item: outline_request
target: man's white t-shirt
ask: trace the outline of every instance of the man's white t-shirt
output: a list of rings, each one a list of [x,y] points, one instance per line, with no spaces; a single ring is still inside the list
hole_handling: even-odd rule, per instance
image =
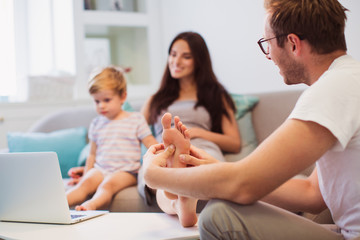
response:
[[[345,238],[351,238],[360,235],[360,62],[355,60],[347,54],[334,60],[328,70],[312,85],[302,94],[297,103],[289,118],[315,122],[327,128],[338,140],[334,147],[323,155],[316,163],[318,174],[320,189],[325,202],[330,210],[335,223],[339,227]]]

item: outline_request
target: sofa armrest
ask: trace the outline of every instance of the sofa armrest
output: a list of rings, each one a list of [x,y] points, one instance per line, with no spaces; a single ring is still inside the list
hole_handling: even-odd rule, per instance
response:
[[[2,148],[4,149],[0,149],[0,153],[5,153],[9,152],[9,149],[7,148]]]

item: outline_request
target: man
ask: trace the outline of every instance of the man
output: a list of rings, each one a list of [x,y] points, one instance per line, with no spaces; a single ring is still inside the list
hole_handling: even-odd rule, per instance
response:
[[[302,94],[289,118],[251,154],[239,162],[208,164],[210,157],[198,150],[193,151],[192,156],[186,155],[183,161],[196,167],[177,169],[166,168],[165,160],[174,152],[170,148],[162,153],[155,153],[162,148],[159,144],[150,148],[145,158],[145,179],[150,187],[163,189],[179,195],[204,199],[224,199],[222,200],[211,200],[201,214],[199,224],[201,239],[350,239],[360,236],[360,68],[360,62],[354,60],[347,53],[344,31],[346,18],[345,9],[337,0],[265,0],[266,17],[264,37],[258,42],[264,54],[278,66],[286,84],[306,84],[310,87]],[[305,212],[318,213],[328,207],[336,224],[331,230],[290,212]],[[317,167],[307,179],[290,179],[315,162]]]

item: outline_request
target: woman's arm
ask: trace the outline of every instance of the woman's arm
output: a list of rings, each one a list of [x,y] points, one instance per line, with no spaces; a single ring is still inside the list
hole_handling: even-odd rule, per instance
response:
[[[223,134],[208,131],[204,129],[198,128],[193,128],[189,129],[190,138],[202,138],[211,141],[215,143],[220,147],[222,151],[234,153],[238,153],[241,149],[241,138],[239,132],[237,123],[234,115],[234,111],[224,102],[227,111],[230,117],[230,119],[223,115],[222,118],[222,128]]]

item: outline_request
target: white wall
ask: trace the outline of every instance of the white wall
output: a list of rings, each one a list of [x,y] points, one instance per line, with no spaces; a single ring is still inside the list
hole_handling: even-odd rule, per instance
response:
[[[257,42],[263,35],[264,10],[263,5],[263,0],[253,0],[249,1],[241,0],[162,0],[162,23],[164,50],[164,65],[166,58],[166,51],[171,41],[176,34],[182,31],[195,31],[200,33],[207,42],[212,58],[214,70],[219,79],[229,91],[237,93],[245,93],[279,91],[294,89],[304,88],[307,86],[301,85],[288,87],[284,83],[278,69],[272,62],[267,60],[259,48]],[[346,7],[352,11],[348,13],[348,21],[346,30],[346,34],[348,45],[348,53],[360,61],[360,44],[357,42],[360,37],[360,1],[356,0],[341,0],[340,2]]]

